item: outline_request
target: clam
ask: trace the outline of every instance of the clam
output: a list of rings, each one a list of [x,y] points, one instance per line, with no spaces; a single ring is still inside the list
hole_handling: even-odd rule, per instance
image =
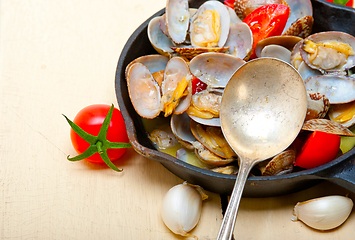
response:
[[[207,1],[198,8],[196,13],[192,16],[191,20],[189,34],[190,32],[190,39],[192,47],[223,47],[228,37],[229,32],[230,20],[230,16],[229,12],[224,4],[218,1]]]
[[[260,57],[270,57],[279,59],[284,61],[288,63],[290,63],[291,59],[291,51],[284,47],[279,45],[269,45],[265,47],[264,47],[262,51],[261,52]]]
[[[330,31],[332,32],[323,32],[314,34],[308,37],[304,40],[302,45],[300,49],[300,53],[302,58],[308,66],[314,69],[318,70],[324,74],[329,73],[338,73],[343,74],[343,72],[355,66],[355,37],[343,32]]]
[[[215,88],[224,88],[228,82],[231,77],[237,69],[245,63],[245,61],[237,57],[232,56],[227,54],[217,53],[205,53],[197,56],[190,61],[189,65],[191,73],[196,77],[206,84]]]
[[[199,160],[203,163],[208,165],[209,166],[224,166],[236,160],[232,158],[227,159],[219,156],[214,153],[208,149],[202,144],[200,142],[196,141],[194,144],[195,150],[195,154]]]
[[[282,34],[282,35],[286,35],[297,36],[303,38],[307,37],[311,34],[314,20],[312,16],[305,16],[298,19],[289,26]]]
[[[174,113],[171,117],[170,124],[172,132],[175,136],[177,140],[181,143],[181,145],[190,150],[194,150],[193,144],[196,140],[197,141],[193,134],[191,133],[190,126],[190,117],[185,113],[179,115],[175,114]]]
[[[261,40],[256,44],[255,49],[255,53],[257,57],[260,57],[261,55],[262,50],[267,46],[270,45],[276,45],[281,46],[292,52],[296,44],[300,42],[302,39],[302,38],[295,36],[273,36],[265,39]],[[287,61],[290,62],[290,60]]]
[[[293,165],[296,158],[296,154],[294,150],[292,149],[288,149],[278,154],[270,160],[267,160],[262,162],[257,165],[257,168],[261,171],[261,175],[264,176],[269,176],[285,174],[291,172],[293,169]]]
[[[178,44],[182,43],[185,41],[189,26],[190,15],[189,8],[188,0],[178,0],[180,1],[172,0],[167,0],[166,9],[166,14],[165,19],[167,31],[168,34],[172,40],[173,41]]]
[[[157,117],[161,111],[164,111],[166,117],[173,113],[180,114],[184,112],[189,107],[192,95],[191,76],[188,66],[184,59],[180,57],[172,57],[166,64],[164,70],[159,70],[165,65],[160,63],[159,68],[157,68],[155,59],[161,59],[154,56],[146,56],[135,60],[127,66],[126,73],[126,78],[129,96],[136,111],[141,117],[151,119]],[[160,85],[154,78],[152,72],[156,73],[156,72],[164,71],[164,76]],[[150,66],[149,69],[146,65]]]
[[[307,111],[305,119],[305,121],[312,119],[324,118],[326,115],[328,111],[330,106],[329,99],[324,95],[316,92],[308,91],[307,92]]]
[[[305,80],[305,85],[306,89],[311,91],[318,92],[326,96],[329,100],[330,104],[337,104],[350,102],[355,100],[355,78],[339,75],[320,75],[318,76],[311,77]]]
[[[355,100],[351,102],[342,104],[333,105],[330,109],[328,115],[330,119],[338,123],[339,123],[345,127],[350,127],[354,125],[355,123]]]
[[[288,5],[286,1],[282,0],[237,0],[239,1],[235,1],[234,7],[235,11],[239,18],[243,20],[243,19],[253,11],[258,8],[265,5],[270,4],[281,4]]]
[[[193,95],[190,106],[187,110],[187,114],[190,116],[198,117],[199,118],[206,119],[219,118],[220,106],[222,95],[218,93],[210,92],[208,90],[204,90],[202,91],[197,93]]]
[[[303,80],[306,81],[308,78],[316,76],[322,75],[319,71],[311,68],[303,61],[298,64],[298,68],[297,69],[300,74],[301,75]]]
[[[160,88],[158,84],[154,79],[151,73],[147,67],[143,63],[135,62],[127,69],[126,74],[127,83],[128,91],[132,104],[136,112],[142,117],[150,119],[157,117],[161,111],[161,99]]]
[[[230,28],[229,35],[225,44],[225,46],[228,46],[229,48],[227,52],[228,53],[241,59],[248,60],[252,52],[253,42],[253,36],[249,26],[246,23],[240,22],[232,24],[231,24]]]
[[[237,157],[236,153],[233,151],[229,145],[224,137],[224,136],[220,127],[206,126],[200,124],[194,121],[190,122],[191,131],[192,133],[199,142],[212,153],[224,159],[236,159]]]
[[[173,52],[175,52],[170,48],[175,46],[172,40],[167,36],[166,36],[160,28],[160,20],[164,18],[163,16],[159,16],[154,18],[149,22],[147,30],[148,38],[151,44],[156,51],[162,55],[167,56],[165,57],[170,57]]]
[[[165,125],[164,129],[156,129],[151,132],[148,136],[149,138],[158,149],[164,149],[171,148],[177,144],[178,142],[172,133],[169,127]]]
[[[310,0],[286,0],[287,3],[290,8],[290,15],[285,27],[283,33],[290,31],[289,28],[293,29],[295,27],[291,26],[300,19],[306,17],[306,21],[308,17],[305,16],[313,16],[313,11],[312,4]],[[300,35],[295,35],[298,36]]]
[[[354,137],[355,135],[353,132],[339,123],[326,119],[310,119],[303,124],[302,129],[302,130],[313,131],[320,131],[334,134],[346,136],[350,136]]]

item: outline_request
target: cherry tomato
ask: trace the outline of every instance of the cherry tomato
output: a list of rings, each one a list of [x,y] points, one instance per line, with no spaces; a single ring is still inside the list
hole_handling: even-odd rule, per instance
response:
[[[277,36],[281,34],[285,26],[288,19],[290,10],[288,6],[280,4],[268,4],[270,5],[265,5],[258,8],[251,12],[243,21],[245,23],[249,26],[252,32],[253,36],[253,52],[250,58],[256,58],[254,50],[257,43],[261,40],[271,36]]]
[[[104,120],[110,109],[110,105],[100,104],[94,104],[86,107],[79,111],[73,121],[76,124],[86,132],[92,135],[97,136],[99,133]],[[107,132],[107,140],[111,142],[124,143],[129,143],[128,137],[126,131],[124,120],[120,111],[116,108],[114,108]],[[81,154],[87,150],[90,144],[76,133],[72,127],[70,134],[72,143],[74,147],[78,154]],[[125,152],[127,148],[120,148],[116,149],[108,149],[107,154],[110,160],[114,161],[120,158]],[[96,153],[91,156],[85,159],[86,160],[93,163],[105,163],[99,153]]]
[[[324,0],[332,3],[334,3],[347,6],[350,7],[354,7],[354,1],[352,0]]]
[[[225,5],[233,9],[234,11],[234,6],[235,0],[225,0],[224,3]]]
[[[339,150],[341,137],[334,134],[316,131],[309,135],[305,142],[300,151],[297,155],[296,160],[294,165],[297,166],[308,169],[316,167],[326,163],[336,158]]]
[[[201,91],[206,89],[207,87],[208,86],[197,78],[195,76],[192,80],[192,94],[194,94]]]

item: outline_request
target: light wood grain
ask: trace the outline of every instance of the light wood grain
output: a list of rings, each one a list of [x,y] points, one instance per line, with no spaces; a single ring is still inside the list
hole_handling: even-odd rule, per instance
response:
[[[72,119],[79,110],[87,105],[97,103],[117,104],[114,88],[115,71],[119,55],[130,34],[147,18],[165,6],[166,0],[138,0],[134,1],[112,0],[59,0],[1,0],[0,5],[0,137],[0,239],[170,239],[184,239],[175,236],[164,225],[160,216],[160,207],[164,195],[172,186],[184,182],[159,164],[140,156],[130,148],[117,166],[125,170],[120,174],[105,167],[82,162],[72,163],[66,160],[66,155],[76,155],[69,138],[69,126],[61,114],[65,114]],[[236,239],[350,239],[354,234],[354,215],[342,226],[334,231],[324,233],[312,230],[299,222],[290,222],[293,204],[309,198],[338,193],[345,195],[347,191],[329,183],[324,183],[311,189],[287,196],[262,199],[242,199],[235,232]],[[200,224],[191,232],[201,239],[215,239],[222,220],[219,195],[208,192],[209,199],[204,202]]]

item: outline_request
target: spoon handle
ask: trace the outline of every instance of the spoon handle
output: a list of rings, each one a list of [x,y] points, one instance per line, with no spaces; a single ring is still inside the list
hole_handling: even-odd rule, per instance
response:
[[[244,159],[240,159],[240,166],[237,177],[235,182],[230,200],[225,213],[217,239],[218,240],[230,240],[232,236],[233,232],[238,211],[239,205],[245,184],[248,176],[253,166],[253,164],[249,161],[244,161]]]

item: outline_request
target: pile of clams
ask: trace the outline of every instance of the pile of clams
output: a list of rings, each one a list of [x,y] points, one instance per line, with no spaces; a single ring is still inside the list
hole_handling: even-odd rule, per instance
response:
[[[148,26],[148,39],[158,54],[142,56],[129,63],[125,72],[129,96],[135,111],[144,119],[164,118],[169,122],[169,126],[156,126],[154,130],[149,132],[149,138],[155,145],[158,150],[175,149],[170,153],[179,159],[210,170],[227,174],[236,174],[238,170],[238,158],[226,141],[220,128],[219,115],[220,104],[224,89],[229,80],[238,69],[249,60],[254,49],[256,57],[278,58],[292,65],[301,75],[308,93],[308,109],[302,131],[323,131],[346,136],[355,136],[348,128],[355,124],[355,76],[352,72],[355,65],[355,37],[342,32],[322,32],[311,35],[313,21],[312,14],[312,6],[309,0],[237,0],[233,9],[218,1],[212,0],[206,1],[197,9],[189,8],[188,0],[167,0],[165,15],[151,19]],[[270,37],[258,42],[253,50],[253,35],[248,25],[242,21],[248,14],[258,7],[272,3],[290,6],[290,15],[282,35]],[[297,151],[292,144],[288,149],[256,166],[255,174],[264,175],[275,175],[293,172]],[[201,89],[196,91],[196,81]]]

